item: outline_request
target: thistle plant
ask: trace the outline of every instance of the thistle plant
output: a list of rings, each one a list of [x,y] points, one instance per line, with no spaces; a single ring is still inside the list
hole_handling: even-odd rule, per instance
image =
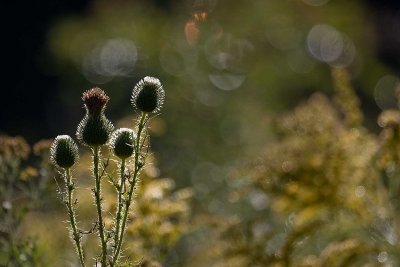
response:
[[[157,78],[149,77],[145,77],[134,87],[131,100],[134,108],[141,112],[140,120],[137,126],[137,137],[134,155],[134,172],[131,180],[128,181],[128,194],[123,211],[121,226],[121,233],[116,237],[115,250],[112,265],[117,264],[124,236],[129,210],[136,184],[138,176],[144,166],[145,160],[146,152],[142,153],[145,144],[146,136],[145,128],[149,118],[149,114],[153,113],[154,114],[161,110],[164,100],[164,91],[160,82]],[[120,191],[118,195],[123,194]],[[114,149],[118,147],[115,146]]]
[[[98,229],[101,246],[101,261],[103,267],[107,260],[107,244],[102,213],[101,180],[101,176],[99,172],[101,147],[107,143],[113,129],[113,126],[109,120],[105,116],[104,111],[109,98],[101,88],[94,88],[85,92],[82,97],[86,111],[86,115],[79,124],[76,135],[79,141],[90,148],[93,156],[93,174],[95,181],[95,186],[92,191],[94,192],[95,203],[98,219]]]
[[[71,236],[75,244],[76,249],[79,256],[79,259],[82,266],[85,266],[82,247],[81,242],[81,236],[78,232],[75,212],[73,200],[73,192],[75,188],[74,182],[72,181],[71,168],[79,159],[78,148],[76,144],[70,136],[66,135],[57,136],[53,144],[50,149],[51,153],[51,159],[54,165],[61,169],[64,173],[65,183],[65,190],[67,197],[65,197],[64,201],[67,207],[69,216],[69,221],[71,228]]]
[[[147,125],[152,116],[158,114],[163,104],[164,98],[164,93],[161,83],[157,78],[145,77],[133,88],[131,103],[139,115],[137,122],[134,129],[122,128],[115,130],[113,125],[104,114],[109,98],[104,91],[99,88],[94,88],[84,92],[82,98],[86,112],[84,117],[78,126],[76,135],[81,144],[89,148],[92,154],[92,164],[91,168],[94,179],[94,185],[92,189],[97,216],[94,230],[84,231],[78,228],[76,217],[76,210],[77,200],[73,200],[73,192],[76,184],[72,181],[71,169],[78,160],[78,147],[70,136],[58,136],[54,142],[51,151],[51,158],[53,162],[64,175],[66,186],[64,197],[68,210],[71,233],[81,266],[85,266],[85,261],[82,243],[82,235],[96,231],[99,237],[100,249],[99,258],[95,261],[102,266],[118,266],[121,256],[123,243],[131,206],[140,176],[146,162],[149,140],[147,132]],[[116,209],[112,224],[112,230],[104,224],[102,185],[105,180],[112,183],[116,192]],[[106,160],[101,151],[107,147],[110,155],[114,155],[118,168],[117,172],[108,171],[110,156]],[[116,172],[118,177],[113,177]]]

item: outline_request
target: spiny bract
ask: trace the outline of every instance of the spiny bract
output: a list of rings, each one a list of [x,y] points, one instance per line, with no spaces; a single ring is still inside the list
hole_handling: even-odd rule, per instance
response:
[[[114,128],[112,124],[104,115],[100,116],[89,116],[87,114],[79,124],[77,130],[77,139],[84,144],[90,146],[98,146],[106,144]]]

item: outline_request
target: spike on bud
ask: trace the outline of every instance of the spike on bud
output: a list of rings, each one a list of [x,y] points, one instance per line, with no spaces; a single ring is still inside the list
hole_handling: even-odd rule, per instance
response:
[[[159,80],[159,79],[152,77],[147,76],[138,82],[134,88],[132,94],[131,102],[133,107],[143,112],[150,113],[158,113],[161,109],[164,101],[165,95],[162,85]]]
[[[110,146],[116,156],[122,159],[125,159],[133,155],[135,142],[135,134],[133,130],[126,128],[120,128],[115,131],[112,135],[110,139]]]
[[[51,161],[57,166],[63,168],[69,168],[73,166],[77,162],[79,158],[78,148],[75,142],[70,136],[66,135],[58,135],[55,139],[50,149],[50,153]]]
[[[109,98],[102,89],[96,87],[91,89],[84,92],[82,98],[85,107],[87,111],[91,114],[100,114],[104,109],[109,100]]]

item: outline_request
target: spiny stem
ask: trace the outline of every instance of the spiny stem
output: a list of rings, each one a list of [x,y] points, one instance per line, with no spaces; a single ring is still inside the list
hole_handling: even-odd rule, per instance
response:
[[[143,166],[139,163],[141,148],[140,142],[141,140],[142,131],[145,125],[147,114],[143,112],[138,126],[137,139],[136,143],[135,150],[134,172],[132,180],[130,182],[128,197],[126,200],[124,213],[123,214],[123,218],[121,224],[121,232],[116,249],[114,255],[112,265],[113,267],[118,261],[119,256],[123,240],[126,224],[129,213],[130,206],[138,175],[140,171]]]
[[[116,226],[114,237],[114,244],[116,250],[118,243],[120,235],[120,230],[121,214],[123,207],[122,197],[123,193],[123,188],[125,184],[125,159],[121,159],[120,172],[120,178],[119,183],[117,188],[118,192],[118,199],[116,217]]]
[[[66,174],[66,187],[68,194],[68,198],[66,204],[68,209],[69,217],[70,222],[72,231],[73,238],[79,257],[80,263],[82,267],[85,267],[83,252],[81,242],[81,237],[77,229],[77,225],[76,221],[75,210],[72,203],[74,186],[72,182],[71,173],[70,168],[66,168],[68,169],[65,169]]]
[[[93,164],[94,166],[93,170],[95,181],[95,188],[94,192],[97,211],[99,224],[98,226],[101,244],[102,252],[101,266],[106,266],[107,252],[107,246],[104,231],[104,225],[102,216],[101,197],[101,184],[99,172],[99,163],[100,151],[99,146],[95,146],[93,149]]]

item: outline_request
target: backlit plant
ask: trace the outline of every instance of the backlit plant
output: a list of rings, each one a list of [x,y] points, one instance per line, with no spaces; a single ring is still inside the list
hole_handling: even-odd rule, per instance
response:
[[[103,266],[119,266],[125,234],[131,206],[137,187],[141,172],[144,168],[147,159],[149,139],[147,132],[147,125],[152,116],[158,114],[164,102],[164,91],[160,82],[157,78],[145,77],[134,87],[131,100],[133,106],[140,114],[134,129],[123,128],[115,130],[113,125],[104,114],[109,98],[104,91],[99,88],[94,88],[83,93],[82,99],[86,110],[86,114],[78,126],[76,134],[78,141],[88,148],[92,155],[92,173],[94,180],[94,185],[92,189],[97,216],[95,227],[88,231],[79,230],[76,213],[77,201],[74,196],[74,191],[76,187],[71,170],[77,162],[79,157],[77,145],[70,136],[62,135],[56,138],[51,148],[51,158],[54,164],[64,176],[65,189],[61,191],[63,200],[67,207],[69,216],[70,232],[81,266],[85,266],[86,262],[82,239],[82,235],[97,231],[100,245],[100,252],[96,262]],[[116,193],[116,207],[115,216],[112,221],[112,228],[108,229],[104,216],[102,185],[106,180],[114,186]],[[115,156],[118,167],[118,172],[109,171],[110,156],[104,157],[102,153]],[[109,153],[104,153],[105,147],[109,147]]]

